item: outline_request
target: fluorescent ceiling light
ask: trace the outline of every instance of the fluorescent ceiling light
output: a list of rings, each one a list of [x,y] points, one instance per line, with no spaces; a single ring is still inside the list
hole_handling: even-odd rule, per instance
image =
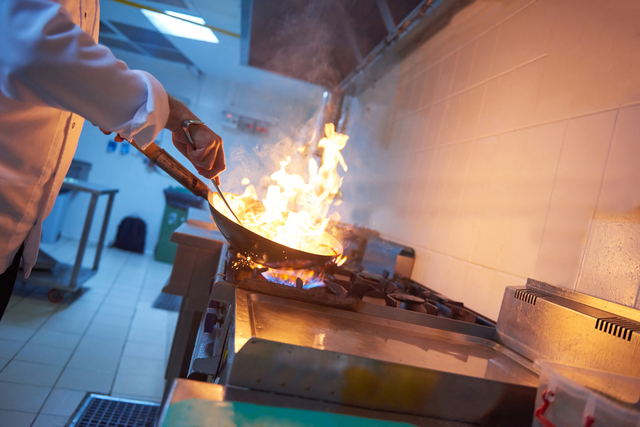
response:
[[[214,43],[220,42],[213,32],[209,28],[202,26],[205,22],[202,18],[184,14],[168,11],[164,14],[142,9],[142,12],[161,33],[189,39],[198,40]],[[186,19],[192,22],[188,22],[182,19]],[[167,14],[174,15],[169,17]],[[175,17],[184,18],[179,19]]]
[[[194,16],[186,14],[170,11],[165,11],[166,14],[179,18],[193,22],[197,24],[204,25],[205,23],[204,19]]]

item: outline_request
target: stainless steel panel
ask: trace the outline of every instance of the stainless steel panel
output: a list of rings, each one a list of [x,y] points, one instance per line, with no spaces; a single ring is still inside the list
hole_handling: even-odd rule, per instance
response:
[[[628,318],[586,304],[592,297],[573,300],[566,298],[576,293],[549,292],[553,287],[546,285],[546,287],[506,288],[497,326],[499,340],[513,350],[532,360],[545,359],[575,366],[601,370],[628,376],[640,377],[640,331],[640,323]],[[614,310],[621,313],[625,310]]]
[[[524,425],[530,421],[538,379],[530,362],[504,347],[488,340],[373,316],[256,293],[238,288],[236,292],[236,309],[235,336],[230,349],[231,368],[228,384],[260,390],[317,399],[358,407],[436,417],[466,422],[479,422],[487,417],[504,415],[506,407],[511,414],[524,414]]]

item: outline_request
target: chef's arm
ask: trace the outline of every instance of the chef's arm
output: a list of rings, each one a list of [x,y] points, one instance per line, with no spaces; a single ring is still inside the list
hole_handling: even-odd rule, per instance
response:
[[[0,89],[4,95],[17,101],[16,108],[26,105],[47,105],[76,113],[102,128],[119,133],[128,139],[134,138],[142,147],[153,141],[166,124],[169,116],[169,103],[167,94],[161,84],[152,76],[146,72],[129,69],[124,62],[117,60],[108,48],[95,43],[94,39],[74,23],[67,10],[52,0],[0,0]]]

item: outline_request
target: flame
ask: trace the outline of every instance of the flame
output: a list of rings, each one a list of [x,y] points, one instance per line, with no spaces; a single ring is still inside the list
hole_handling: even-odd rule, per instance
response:
[[[268,186],[266,196],[262,201],[258,200],[255,188],[246,178],[242,180],[242,184],[247,186],[241,196],[225,193],[225,197],[244,227],[266,238],[289,247],[322,255],[337,255],[325,230],[329,221],[328,212],[342,184],[342,178],[338,173],[338,165],[347,172],[347,166],[340,151],[344,148],[349,137],[343,134],[336,133],[333,124],[329,123],[325,125],[325,137],[319,141],[318,147],[324,148],[320,167],[314,159],[308,161],[309,180],[305,181],[302,176],[288,173],[286,169],[292,160],[289,156],[280,163],[280,169],[269,176],[275,183]],[[211,201],[216,209],[230,219],[235,220],[218,195],[215,193]]]
[[[303,283],[303,289],[308,289],[316,287],[325,286],[322,273],[318,273],[313,270],[275,270],[271,269],[262,273],[262,276],[271,282],[273,282],[293,287],[296,287],[296,279],[301,279]]]

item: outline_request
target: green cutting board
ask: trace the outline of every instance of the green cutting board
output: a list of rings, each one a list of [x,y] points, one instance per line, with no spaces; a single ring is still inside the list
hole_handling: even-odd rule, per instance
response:
[[[266,406],[236,402],[209,401],[197,399],[188,399],[169,406],[164,422],[162,427],[298,427],[314,426],[349,427],[409,427],[409,424],[377,420],[330,413]]]

